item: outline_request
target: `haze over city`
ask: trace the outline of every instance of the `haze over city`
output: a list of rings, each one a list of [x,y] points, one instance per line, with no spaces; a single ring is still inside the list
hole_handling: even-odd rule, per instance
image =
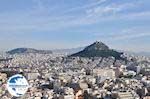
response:
[[[142,51],[149,52],[150,48],[149,44],[150,40],[150,6],[149,8],[150,0],[0,0],[0,46],[1,51],[19,47],[26,47],[42,49],[52,49],[71,48],[82,47],[90,44],[97,40],[105,43],[112,48],[120,50],[133,51],[137,52],[138,51]]]

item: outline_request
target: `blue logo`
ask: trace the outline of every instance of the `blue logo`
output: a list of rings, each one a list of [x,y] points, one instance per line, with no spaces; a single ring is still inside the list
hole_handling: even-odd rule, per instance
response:
[[[19,97],[23,96],[25,94],[29,87],[29,85],[25,77],[19,74],[17,74],[9,78],[7,84],[7,88],[9,92],[12,96]]]

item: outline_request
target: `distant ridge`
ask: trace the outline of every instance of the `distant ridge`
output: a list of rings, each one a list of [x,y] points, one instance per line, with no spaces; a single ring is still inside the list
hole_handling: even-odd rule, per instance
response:
[[[95,41],[97,42],[95,42],[92,44],[88,46],[83,50],[74,54],[70,55],[72,57],[78,57],[76,56],[83,57],[111,57],[111,56],[115,58],[116,59],[124,59],[120,56],[124,53],[118,52],[109,48],[108,46],[101,42]]]
[[[66,49],[58,49],[52,50],[52,52],[57,53],[63,53],[72,54],[80,51],[84,49],[86,47],[79,47],[75,48],[72,48],[68,49],[70,48]]]
[[[5,53],[12,54],[22,54],[29,53],[33,53],[46,54],[52,54],[52,51],[48,50],[39,50],[31,48],[18,48],[11,50]]]

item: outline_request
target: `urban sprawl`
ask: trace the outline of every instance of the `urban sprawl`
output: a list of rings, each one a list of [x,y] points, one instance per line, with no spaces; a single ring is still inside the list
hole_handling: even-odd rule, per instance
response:
[[[11,58],[7,60],[1,60],[0,65],[0,99],[150,99],[150,58],[142,56],[137,56],[125,54],[124,55],[127,59],[127,61],[117,60],[113,57],[106,57],[108,58],[100,57],[93,57],[89,58],[77,57],[67,57],[67,55],[63,54],[54,53],[50,54],[43,54],[29,53],[27,54],[16,54],[12,55],[2,54],[0,56],[4,58]],[[9,94],[7,90],[6,85],[8,78],[15,74],[21,74],[25,76],[28,81],[30,86],[28,90],[25,95],[19,98],[15,98]]]

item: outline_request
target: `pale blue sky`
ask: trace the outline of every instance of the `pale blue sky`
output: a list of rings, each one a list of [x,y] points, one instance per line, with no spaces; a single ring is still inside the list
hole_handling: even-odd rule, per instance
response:
[[[150,51],[150,0],[0,0],[0,50],[7,50],[12,48],[21,47],[29,47],[41,49],[45,49],[68,48],[73,48],[87,45],[96,41],[102,41],[108,45],[112,48],[121,50],[140,51]]]

